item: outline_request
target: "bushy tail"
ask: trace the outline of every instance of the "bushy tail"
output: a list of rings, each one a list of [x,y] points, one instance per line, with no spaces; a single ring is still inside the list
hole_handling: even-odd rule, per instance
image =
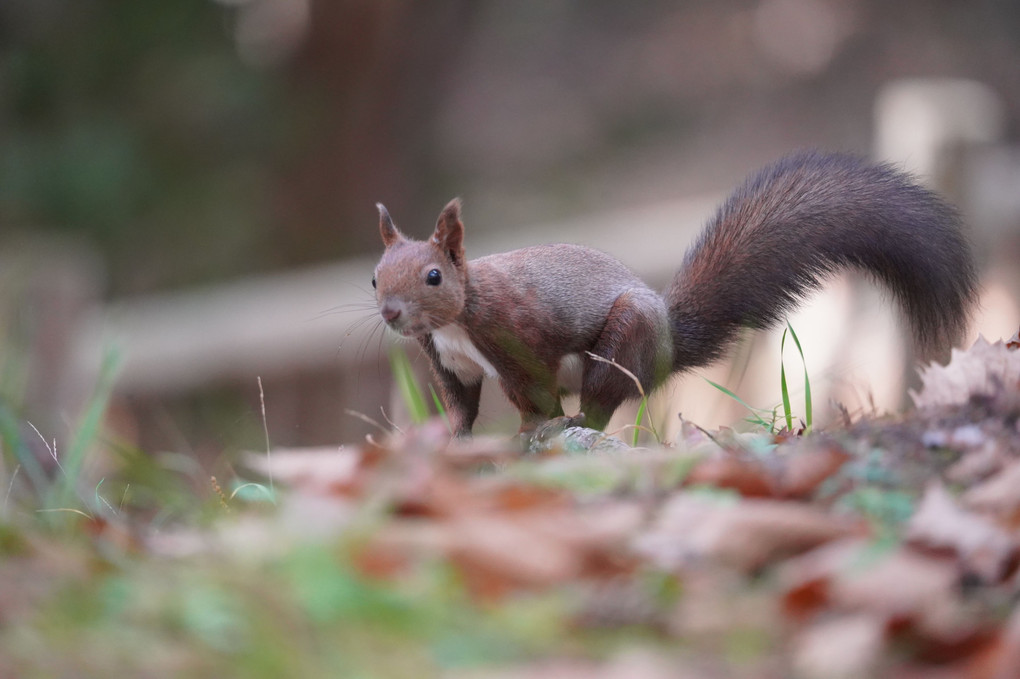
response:
[[[684,265],[666,292],[674,341],[674,371],[712,363],[724,353],[742,326],[765,328],[780,322],[805,294],[818,287],[825,276],[847,267],[869,272],[892,292],[910,321],[919,348],[924,355],[958,342],[966,327],[969,309],[976,295],[976,275],[969,246],[954,208],[895,169],[843,154],[801,153],[784,158],[753,175],[729,197],[686,255]]]

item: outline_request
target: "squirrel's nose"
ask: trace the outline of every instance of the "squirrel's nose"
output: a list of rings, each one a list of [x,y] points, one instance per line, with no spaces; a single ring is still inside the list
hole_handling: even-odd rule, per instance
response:
[[[380,313],[386,322],[391,324],[399,318],[402,312],[400,305],[388,302],[383,304],[380,309]]]

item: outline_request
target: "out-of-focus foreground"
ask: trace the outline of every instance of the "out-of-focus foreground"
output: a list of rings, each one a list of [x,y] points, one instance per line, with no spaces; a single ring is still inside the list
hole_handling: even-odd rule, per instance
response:
[[[655,285],[665,284],[712,207],[749,171],[795,148],[845,149],[904,165],[960,206],[980,259],[983,293],[974,328],[994,340],[1017,331],[1020,239],[1020,7],[1002,1],[736,0],[610,2],[455,0],[3,0],[0,17],[0,679],[11,677],[783,677],[1000,678],[1020,675],[1017,345],[982,343],[927,374],[915,407],[903,407],[904,386],[918,382],[890,308],[861,280],[839,280],[793,321],[805,354],[816,410],[841,402],[846,426],[817,411],[814,433],[802,437],[764,422],[747,433],[714,427],[744,417],[742,406],[700,378],[709,377],[767,413],[779,399],[779,334],[751,337],[730,363],[686,377],[651,400],[643,451],[603,440],[591,450],[524,453],[507,436],[517,426],[495,387],[487,386],[478,429],[497,435],[452,443],[440,419],[405,427],[413,409],[396,392],[368,281],[379,246],[374,202],[384,201],[403,230],[421,238],[449,197],[463,196],[470,257],[554,239],[585,243],[616,254]],[[885,419],[870,416],[886,407],[906,414]]]

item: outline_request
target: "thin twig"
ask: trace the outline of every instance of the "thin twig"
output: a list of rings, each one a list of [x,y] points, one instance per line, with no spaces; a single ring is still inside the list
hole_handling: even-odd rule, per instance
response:
[[[386,428],[377,421],[363,413],[352,409],[345,409],[343,413],[361,420],[377,428],[383,433],[387,432]]]
[[[105,498],[100,495],[99,489],[105,480],[105,476],[104,478],[100,480],[95,489],[95,495],[96,499],[106,506],[112,513],[116,514],[116,510],[112,506]]]
[[[631,371],[618,363],[614,360],[600,356],[591,352],[584,352],[594,360],[612,365],[631,379],[634,383],[638,392],[643,400],[647,401],[647,396],[637,376]],[[661,442],[661,440],[655,428],[650,413],[648,416],[648,423],[655,440]]]
[[[396,425],[393,421],[387,414],[384,407],[380,406],[380,411],[384,419],[387,423],[392,429],[394,431],[399,434],[403,433],[400,427]]]
[[[62,512],[78,514],[91,520],[95,520],[93,516],[80,510],[72,508],[53,508],[51,509],[37,509],[36,513],[51,513]]]
[[[57,453],[56,440],[54,439],[51,447],[51,445],[32,422],[26,420],[27,423],[33,430],[43,443],[60,471],[66,476],[66,472],[60,463]]]

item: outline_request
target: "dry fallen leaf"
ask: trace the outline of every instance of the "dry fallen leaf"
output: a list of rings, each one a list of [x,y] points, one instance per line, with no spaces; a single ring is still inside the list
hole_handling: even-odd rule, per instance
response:
[[[1007,348],[1014,350],[1020,349],[1020,330],[1018,330],[1006,343]]]
[[[960,659],[979,651],[989,640],[989,627],[980,610],[968,605],[960,598],[958,569],[951,559],[933,557],[904,548],[876,552],[874,546],[862,541],[828,546],[787,563],[781,569],[780,578],[788,587],[784,600],[784,608],[802,620],[807,619],[811,610],[831,614],[840,612],[864,614],[883,621],[887,635],[909,641],[916,655],[933,659]]]
[[[949,551],[955,554],[963,572],[977,577],[984,583],[996,583],[1011,573],[1016,564],[1018,547],[1015,539],[988,519],[959,507],[946,491],[941,484],[936,482],[929,485],[917,509],[907,525],[905,539],[910,542],[937,551]]]
[[[362,574],[372,578],[384,580],[397,577],[409,571],[415,563],[427,560],[433,560],[447,552],[451,543],[451,534],[447,527],[437,522],[417,519],[397,519],[387,523],[365,539],[352,546],[352,561]]]
[[[727,451],[720,451],[694,464],[685,480],[685,485],[710,485],[719,488],[735,490],[745,497],[771,497],[775,495],[774,480],[766,467],[760,462],[746,455],[740,455]]]
[[[449,556],[461,571],[470,589],[483,600],[497,598],[517,588],[541,588],[576,579],[583,573],[584,555],[581,550],[536,531],[536,525],[542,518],[517,515],[485,515],[476,517],[462,516],[453,518],[444,525],[448,532]]]
[[[918,409],[964,404],[973,396],[994,394],[1001,390],[1015,390],[1020,388],[1020,352],[1010,349],[1001,341],[991,344],[980,336],[972,347],[965,351],[953,349],[950,361],[946,366],[932,364],[920,371],[922,387],[919,391],[911,391],[911,395]]]
[[[834,606],[850,610],[865,610],[882,615],[888,621],[896,622],[919,619],[929,615],[936,615],[952,601],[957,574],[952,562],[931,558],[901,548],[876,557],[874,563],[867,563],[868,554],[858,554],[861,562],[843,564],[845,570],[835,574],[830,587],[831,599]]]
[[[875,615],[867,613],[859,613],[821,620],[806,629],[796,638],[793,648],[793,665],[797,671],[797,676],[810,677],[814,679],[856,679],[875,676],[880,660],[880,654],[885,644],[885,621]]]
[[[718,561],[744,570],[753,570],[784,557],[804,552],[821,544],[860,532],[863,525],[856,520],[837,517],[810,506],[791,502],[752,499],[733,504],[724,504],[713,499],[682,492],[673,496],[664,506],[653,528],[637,538],[636,548],[663,568],[677,568],[687,563],[708,560]]]
[[[505,463],[521,458],[524,454],[522,447],[517,443],[505,436],[487,436],[477,435],[468,439],[456,438],[451,440],[446,448],[441,451],[442,461],[454,468],[470,470],[482,467]]]
[[[324,447],[297,449],[275,449],[268,455],[264,453],[249,453],[245,461],[247,466],[269,478],[301,491],[318,495],[348,495],[358,491],[362,479],[360,474],[364,459],[362,451],[349,447]]]
[[[967,669],[966,679],[1014,679],[1020,676],[1020,609],[1015,609],[1004,627],[988,646],[973,658]]]
[[[949,482],[970,485],[999,471],[1009,461],[1009,454],[996,440],[988,438],[979,448],[968,450],[953,464],[946,470],[945,477]],[[935,445],[945,445],[952,448],[953,440],[945,436],[945,444],[935,442]],[[930,446],[931,442],[925,442]]]
[[[953,559],[935,557],[906,548],[881,549],[867,540],[848,540],[820,547],[780,566],[779,579],[784,590],[784,610],[796,620],[807,620],[819,612],[854,612],[875,616],[885,622],[888,631],[900,634],[908,632],[930,644],[955,642],[983,632],[983,627],[976,622],[972,612],[959,597],[959,572]]]
[[[963,493],[960,499],[964,506],[991,516],[1011,530],[1020,529],[1020,462],[1014,461],[996,474],[983,482],[972,487]]]
[[[789,454],[771,456],[767,464],[760,458],[740,452],[719,450],[696,463],[685,480],[685,485],[709,485],[719,488],[735,490],[745,497],[806,498],[812,495],[824,481],[837,472],[851,457],[833,444],[824,444],[807,450],[793,449]]]
[[[851,458],[849,454],[834,445],[825,445],[815,449],[783,457],[784,465],[780,471],[777,485],[778,496],[788,498],[806,498],[814,494],[820,485],[838,471]]]
[[[778,569],[778,577],[782,594],[782,605],[784,613],[795,621],[806,620],[825,607],[831,605],[833,583],[838,574],[857,560],[869,547],[869,543],[865,538],[853,537],[831,542],[784,562]]]
[[[681,574],[682,595],[673,607],[666,621],[669,634],[685,642],[703,648],[723,645],[735,630],[752,632],[761,637],[769,645],[779,640],[781,629],[777,622],[780,618],[779,604],[773,592],[765,588],[749,588],[743,574],[728,569],[712,568],[710,564],[707,568],[689,569]]]
[[[622,545],[634,534],[644,521],[645,512],[637,503],[621,501],[617,501],[578,507],[573,511],[545,512],[535,515],[535,530],[570,545],[587,550],[599,550],[608,549]]]
[[[714,660],[726,657],[734,640],[749,642],[757,656],[743,676],[798,676],[820,678],[927,675],[936,668],[945,678],[990,679],[1015,676],[1020,656],[1020,620],[1001,630],[1000,619],[1020,550],[1011,530],[1020,524],[1020,468],[1009,442],[1014,420],[991,416],[998,411],[972,396],[1003,388],[1016,355],[981,341],[970,352],[956,352],[950,366],[928,368],[919,407],[971,401],[972,408],[925,414],[920,426],[902,428],[890,447],[890,470],[896,473],[899,448],[953,450],[939,459],[945,466],[964,454],[948,474],[976,485],[955,501],[939,484],[930,486],[897,543],[875,540],[866,522],[825,504],[859,479],[851,473],[838,476],[841,486],[814,504],[820,485],[837,475],[858,448],[811,436],[793,439],[723,433],[715,437],[686,425],[681,436],[688,448],[605,455],[553,455],[513,465],[521,453],[504,441],[455,441],[433,424],[355,448],[300,455],[274,451],[271,470],[279,485],[291,485],[296,496],[330,502],[338,514],[325,524],[354,530],[346,552],[361,575],[390,583],[441,562],[455,569],[469,596],[489,607],[534,591],[570,591],[572,607],[562,623],[573,632],[633,628],[682,640],[684,646]],[[676,664],[656,646],[656,653],[596,660],[583,654],[472,676],[633,677],[683,676],[692,666]],[[299,512],[285,493],[281,517],[327,516],[313,504]],[[380,508],[370,527],[353,522],[358,503]],[[252,466],[268,472],[269,457],[258,456]],[[925,467],[917,478],[925,482],[939,471]],[[690,676],[716,676],[710,670]]]
[[[412,563],[423,558],[447,557],[459,568],[473,593],[485,599],[497,598],[516,589],[543,588],[584,577],[602,578],[615,576],[631,570],[633,558],[626,549],[626,540],[643,518],[643,512],[634,504],[614,503],[594,508],[546,507],[525,511],[499,511],[459,512],[451,515],[397,520],[385,525],[355,551],[354,561],[366,575],[386,579],[406,572]]]

